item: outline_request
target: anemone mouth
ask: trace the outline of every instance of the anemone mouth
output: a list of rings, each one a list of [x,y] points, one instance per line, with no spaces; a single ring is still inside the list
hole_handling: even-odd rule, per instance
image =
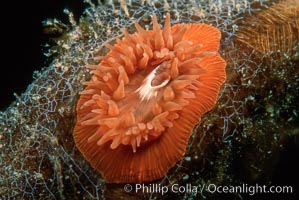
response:
[[[143,101],[145,100],[148,101],[152,98],[157,97],[158,90],[161,89],[167,85],[171,80],[171,76],[168,69],[165,67],[165,63],[163,63],[154,68],[151,73],[148,75],[146,77],[141,85],[135,92],[138,93],[140,100]]]
[[[117,40],[115,45],[106,45],[110,50],[101,60],[100,64],[88,66],[92,73],[91,80],[85,83],[86,88],[81,92],[77,107],[77,121],[74,131],[74,139],[77,146],[85,158],[103,175],[107,182],[141,182],[155,180],[162,177],[184,154],[187,143],[193,128],[198,122],[201,116],[212,108],[216,102],[219,90],[225,79],[225,62],[217,52],[219,47],[220,33],[218,29],[205,24],[177,24],[171,27],[169,14],[167,14],[163,31],[159,25],[155,14],[153,18],[153,30],[144,30],[139,24],[134,23],[138,33],[130,34],[123,29],[124,37]]]
[[[155,75],[150,79],[150,87],[153,89],[158,89],[163,87],[167,85],[171,79],[171,77],[169,73],[170,72],[164,71],[162,71],[162,73],[160,68],[163,68],[160,65],[156,68],[155,69],[152,73]]]

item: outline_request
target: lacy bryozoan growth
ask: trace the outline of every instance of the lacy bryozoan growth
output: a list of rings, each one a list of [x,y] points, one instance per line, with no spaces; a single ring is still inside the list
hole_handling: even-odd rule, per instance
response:
[[[99,171],[107,182],[123,183],[128,182],[141,182],[152,181],[163,177],[166,173],[185,153],[187,144],[193,128],[198,122],[203,114],[212,109],[216,102],[220,88],[226,79],[225,67],[226,63],[220,56],[218,52],[221,33],[217,28],[204,24],[178,24],[171,26],[170,19],[170,14],[167,14],[163,30],[161,29],[156,16],[152,16],[153,30],[145,30],[136,22],[137,33],[130,34],[123,29],[124,37],[117,40],[115,45],[106,45],[110,50],[106,55],[100,58],[100,64],[87,66],[92,72],[91,80],[85,83],[87,87],[80,93],[80,98],[77,105],[77,121],[74,131],[75,142],[80,151],[93,167]]]

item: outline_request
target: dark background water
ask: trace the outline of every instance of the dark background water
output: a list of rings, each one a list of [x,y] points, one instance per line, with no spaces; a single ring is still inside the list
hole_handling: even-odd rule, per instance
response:
[[[2,111],[6,109],[15,98],[13,94],[15,93],[19,95],[25,91],[27,87],[32,81],[32,75],[34,70],[39,70],[48,64],[46,58],[43,54],[43,46],[48,40],[50,36],[44,33],[42,25],[42,21],[48,18],[55,18],[59,19],[65,23],[68,23],[68,16],[63,13],[64,8],[67,8],[73,12],[77,20],[87,5],[83,3],[83,0],[42,0],[40,1],[5,1],[5,3],[1,5],[1,55],[1,61],[0,90],[1,97],[0,100],[0,110]]]

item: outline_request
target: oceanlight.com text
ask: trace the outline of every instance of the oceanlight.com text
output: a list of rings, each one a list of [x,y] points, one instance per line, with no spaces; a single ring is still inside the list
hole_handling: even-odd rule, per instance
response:
[[[277,193],[284,194],[293,194],[293,186],[269,186],[256,184],[254,185],[243,184],[239,185],[222,185],[210,184],[196,185],[188,184],[182,185],[176,184],[168,185],[168,186],[157,184],[127,184],[123,187],[126,192],[143,193],[159,193],[163,195],[170,192],[173,193],[204,193],[202,192],[225,194],[233,193],[254,195],[257,194],[273,194]]]

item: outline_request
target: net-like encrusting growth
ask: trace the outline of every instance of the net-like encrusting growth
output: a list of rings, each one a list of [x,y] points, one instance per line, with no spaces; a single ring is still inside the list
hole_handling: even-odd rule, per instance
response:
[[[241,175],[246,175],[248,181],[258,181],[266,170],[264,166],[271,164],[269,156],[281,143],[286,136],[295,134],[295,128],[298,123],[298,102],[295,101],[298,96],[298,40],[298,1],[292,1],[275,5],[272,1],[245,1],[241,0],[219,1],[146,1],[142,2],[126,1],[95,5],[91,3],[77,25],[71,18],[72,30],[66,33],[50,51],[57,55],[49,67],[40,72],[35,73],[35,80],[19,98],[4,112],[0,113],[0,195],[2,199],[67,199],[71,198],[86,199],[102,199],[122,196],[126,198],[155,198],[162,197],[161,193],[124,192],[123,185],[110,185],[105,183],[99,174],[95,172],[76,149],[72,136],[73,127],[76,119],[75,108],[79,93],[83,88],[83,83],[90,79],[90,74],[86,64],[96,64],[95,57],[107,54],[106,44],[114,44],[116,39],[122,36],[121,28],[125,28],[133,33],[135,20],[144,28],[152,26],[150,18],[155,12],[162,25],[167,12],[171,14],[171,24],[182,23],[205,23],[218,27],[222,33],[221,52],[227,63],[227,80],[219,98],[219,102],[213,110],[203,117],[201,123],[195,128],[184,159],[171,169],[163,179],[154,183],[167,186],[176,183],[180,185],[201,185],[210,183],[219,184],[237,184],[244,180]],[[188,198],[212,195],[207,192],[202,192],[196,193],[164,193],[163,198],[177,197]],[[256,30],[266,30],[266,34],[255,35]],[[271,35],[280,35],[273,40],[268,40]],[[257,29],[250,26],[254,22]],[[265,19],[273,19],[265,23]],[[218,198],[216,194],[210,197]],[[258,15],[259,21],[254,20]]]

